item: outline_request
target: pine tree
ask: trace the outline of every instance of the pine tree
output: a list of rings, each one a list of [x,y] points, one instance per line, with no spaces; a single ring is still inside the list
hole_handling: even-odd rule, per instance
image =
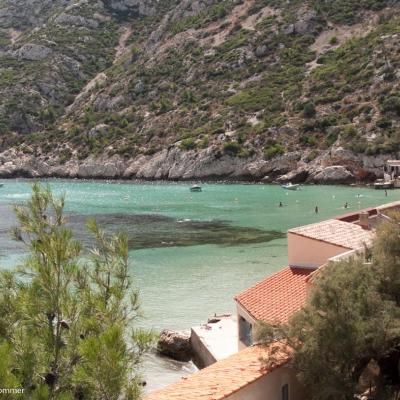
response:
[[[95,241],[93,248],[84,249],[67,226],[64,214],[64,198],[55,198],[49,188],[34,184],[31,198],[26,205],[14,207],[19,225],[14,231],[14,237],[25,244],[29,254],[21,267],[0,273],[0,379],[2,387],[23,387],[27,399],[97,399],[101,400],[136,399],[140,396],[140,376],[138,368],[143,352],[147,350],[154,339],[151,332],[134,329],[134,323],[140,316],[137,291],[133,290],[129,270],[127,237],[121,233],[108,237],[97,225],[95,221],[88,221],[88,229]]]

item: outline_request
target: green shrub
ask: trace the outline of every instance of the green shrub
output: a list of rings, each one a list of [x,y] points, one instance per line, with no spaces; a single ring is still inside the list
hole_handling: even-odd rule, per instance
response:
[[[267,160],[271,159],[280,155],[284,154],[285,151],[283,146],[281,144],[277,143],[273,145],[264,149],[264,158]]]
[[[390,128],[392,125],[392,121],[388,118],[384,116],[384,117],[379,118],[376,122],[376,126],[380,128],[385,129]]]
[[[329,41],[330,45],[337,45],[338,43],[338,38],[335,36],[333,36]]]
[[[306,162],[310,162],[314,160],[318,155],[318,151],[314,150],[313,150],[306,156],[305,160]]]
[[[146,150],[145,150],[143,154],[148,156],[153,155],[159,151],[159,148],[155,147],[156,146],[151,146],[151,147]]]
[[[192,138],[185,138],[187,139],[183,139],[180,144],[180,148],[184,150],[189,150],[194,149],[196,148],[196,144],[194,139]]]
[[[400,96],[391,96],[387,98],[382,102],[382,104],[381,109],[383,113],[394,113],[399,116],[400,116]]]
[[[314,136],[302,135],[299,140],[303,145],[311,147],[316,146],[317,142],[317,140]]]
[[[205,10],[200,12],[196,15],[187,17],[177,21],[170,27],[170,31],[174,34],[182,32],[189,29],[198,29],[206,25],[207,23],[218,20],[226,16],[228,11],[228,7],[227,2],[220,2],[220,3],[208,8]]]
[[[223,149],[224,153],[229,155],[232,156],[236,156],[241,150],[241,146],[239,143],[235,142],[229,142],[224,144]]]
[[[311,118],[315,116],[316,115],[316,111],[315,106],[313,102],[306,102],[303,106],[303,116],[306,118]]]
[[[350,139],[358,136],[358,132],[357,129],[354,125],[350,124],[345,126],[344,126],[341,133],[342,133],[342,136],[346,139]]]

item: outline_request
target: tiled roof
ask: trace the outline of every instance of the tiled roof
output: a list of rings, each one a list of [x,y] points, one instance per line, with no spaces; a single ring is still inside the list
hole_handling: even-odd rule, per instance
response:
[[[313,270],[309,269],[287,267],[267,278],[241,293],[235,297],[236,301],[252,316],[257,320],[273,323],[285,323],[292,314],[300,309],[305,302],[307,294],[306,291],[306,279]]]
[[[151,393],[143,398],[146,400],[220,400],[224,399],[272,371],[273,369],[285,364],[288,360],[287,352],[281,351],[282,344],[277,343],[267,346],[259,345],[247,348],[227,358],[217,362],[208,367],[185,378],[178,382],[168,386],[165,388]],[[271,353],[271,345],[279,351],[273,352],[274,356],[275,366],[267,369],[260,359],[265,358]]]
[[[296,228],[290,229],[287,233],[292,233],[340,246],[350,249],[357,249],[363,246],[364,243],[368,245],[370,244],[374,236],[373,231],[363,229],[361,226],[355,224],[334,219],[328,220]]]

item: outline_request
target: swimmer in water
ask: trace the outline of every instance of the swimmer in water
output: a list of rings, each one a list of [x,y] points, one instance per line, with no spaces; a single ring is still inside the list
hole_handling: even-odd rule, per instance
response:
[[[318,206],[315,206],[315,213],[318,214],[319,213],[319,209]]]
[[[279,202],[279,207],[283,207],[283,206],[282,202]]]
[[[348,202],[345,202],[344,207],[346,210],[348,207]]]

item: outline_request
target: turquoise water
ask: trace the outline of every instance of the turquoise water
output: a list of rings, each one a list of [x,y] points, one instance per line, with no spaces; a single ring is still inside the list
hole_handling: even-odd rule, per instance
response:
[[[122,182],[72,181],[53,180],[47,181],[56,194],[66,193],[67,211],[73,228],[83,240],[88,240],[82,229],[84,220],[90,216],[96,216],[104,227],[111,231],[119,229],[127,231],[130,237],[132,266],[141,294],[143,310],[146,317],[142,324],[158,330],[165,328],[182,329],[204,322],[210,315],[234,311],[234,295],[285,265],[287,261],[285,232],[289,228],[321,220],[355,210],[400,199],[400,191],[389,191],[386,198],[384,192],[366,188],[327,186],[303,186],[299,191],[286,191],[278,186],[233,184],[204,184],[202,193],[190,193],[188,184],[137,184]],[[9,180],[0,190],[0,263],[5,266],[12,264],[22,251],[10,240],[7,232],[14,222],[9,206],[26,200],[30,193],[30,182],[19,180]],[[191,366],[150,359],[149,363],[150,375],[160,374],[165,378],[154,385],[168,382],[189,371]],[[343,206],[346,201],[350,205],[346,211]],[[319,209],[318,215],[314,210],[317,204]],[[280,200],[284,206],[278,207]]]

